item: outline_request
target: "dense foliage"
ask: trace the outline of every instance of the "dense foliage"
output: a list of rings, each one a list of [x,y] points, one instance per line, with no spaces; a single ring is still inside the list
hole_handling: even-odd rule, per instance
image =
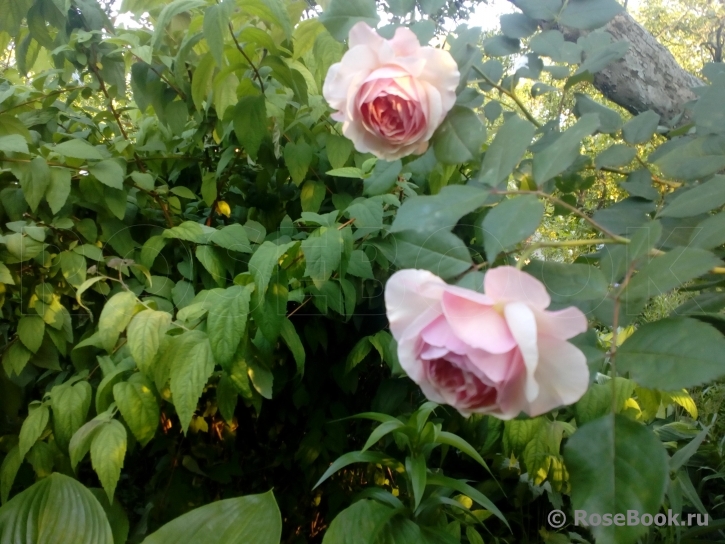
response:
[[[723,444],[687,389],[708,405],[708,385],[725,374],[724,277],[725,211],[725,69],[720,62],[705,65],[705,84],[685,117],[668,127],[650,110],[633,117],[603,103],[591,88],[592,75],[623,56],[628,47],[600,29],[622,9],[615,0],[516,0],[522,11],[502,16],[500,35],[461,25],[446,37],[442,24],[453,7],[441,0],[388,0],[385,9],[393,24],[382,24],[374,0],[330,0],[321,11],[302,0],[124,0],[120,11],[132,13],[135,24],[117,28],[97,0],[0,0],[0,37],[6,57],[0,83],[0,319],[3,370],[0,374],[0,543],[21,543],[322,542],[326,544],[534,542],[691,542],[725,529]],[[504,421],[435,405],[401,371],[382,296],[387,278],[398,268],[422,268],[463,287],[480,291],[485,270],[505,264],[516,265],[544,282],[556,307],[576,306],[586,313],[591,329],[573,340],[586,355],[592,381],[581,401],[543,416]],[[462,75],[456,102],[425,155],[389,162],[355,151],[320,93],[330,66],[341,59],[350,27],[363,20],[390,38],[396,25],[409,25],[424,45],[431,40],[450,51]],[[574,509],[602,513],[709,515],[708,527],[573,525]],[[568,513],[568,525],[554,529],[545,518],[552,508]],[[677,289],[681,306],[660,312],[658,300]],[[575,43],[567,41],[555,23],[588,31]]]

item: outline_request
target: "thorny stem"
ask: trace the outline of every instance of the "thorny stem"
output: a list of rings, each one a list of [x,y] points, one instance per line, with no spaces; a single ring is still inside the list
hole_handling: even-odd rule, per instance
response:
[[[499,92],[504,94],[513,100],[529,121],[539,128],[543,126],[531,113],[519,98],[514,91],[507,89],[488,78],[484,72],[474,65],[473,68],[480,76],[484,78],[487,83],[497,89]]]

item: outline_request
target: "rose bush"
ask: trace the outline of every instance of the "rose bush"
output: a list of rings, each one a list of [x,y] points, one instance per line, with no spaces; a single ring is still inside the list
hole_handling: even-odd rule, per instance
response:
[[[336,112],[330,117],[343,123],[343,133],[352,141],[359,152],[371,152],[379,158],[391,161],[412,154],[422,154],[427,150],[429,141],[455,103],[460,76],[456,63],[447,51],[421,46],[415,34],[409,28],[399,27],[391,40],[385,40],[363,22],[359,22],[351,30],[349,36],[349,49],[340,62],[333,65],[328,72],[323,89],[324,98]]]
[[[572,307],[557,311],[545,311],[551,300],[543,284],[532,276],[511,266],[503,266],[487,271],[484,281],[484,294],[450,285],[429,271],[408,269],[395,273],[386,284],[385,299],[391,331],[398,342],[398,354],[401,365],[412,380],[418,383],[428,399],[453,406],[462,414],[485,413],[504,419],[511,419],[524,412],[532,416],[540,415],[560,406],[575,403],[587,390],[589,373],[584,354],[567,340],[587,330],[587,320],[579,309]]]

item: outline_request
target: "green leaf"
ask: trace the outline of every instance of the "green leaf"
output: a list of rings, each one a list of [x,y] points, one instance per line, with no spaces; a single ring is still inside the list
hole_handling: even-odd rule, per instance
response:
[[[345,41],[348,37],[349,31],[357,22],[366,22],[370,27],[375,28],[380,20],[377,12],[376,5],[374,0],[331,0],[328,6],[320,17],[320,21],[334,38],[341,42]]]
[[[179,338],[179,343],[174,351],[170,369],[170,387],[174,402],[183,432],[187,433],[198,401],[209,378],[214,370],[214,361],[210,344],[207,335],[200,331],[193,330],[182,334]]]
[[[207,331],[212,352],[217,363],[225,365],[232,360],[246,329],[251,291],[248,286],[235,285],[226,289],[212,291],[212,296],[209,300],[210,306],[207,319]]]
[[[282,0],[245,0],[241,7],[246,12],[259,17],[264,21],[273,23],[279,26],[284,32],[286,37],[290,38],[292,34],[292,24],[285,5]]]
[[[344,248],[344,239],[341,231],[334,227],[321,227],[300,244],[305,257],[305,276],[309,276],[318,286],[329,278],[339,268]]]
[[[122,189],[125,176],[125,170],[114,160],[104,160],[88,167],[88,172],[105,185],[115,189]]]
[[[268,131],[266,105],[264,96],[245,96],[238,101],[233,111],[233,121],[234,131],[240,143],[245,149],[250,157],[257,159],[259,149]]]
[[[562,6],[562,0],[517,0],[516,6],[531,18],[536,20],[539,19],[547,21],[554,20],[558,15]]]
[[[370,544],[372,538],[379,531],[383,530],[386,523],[394,514],[395,510],[375,500],[364,499],[358,501],[338,514],[332,521],[323,538],[323,544]],[[384,539],[384,542],[407,544],[413,541]],[[419,539],[413,542],[421,542]]]
[[[667,177],[688,180],[702,179],[725,168],[725,137],[712,135],[707,137],[689,138],[681,138],[673,141],[676,146],[667,148],[663,145],[661,149],[666,151],[658,154],[654,162]]]
[[[358,199],[345,210],[345,214],[351,219],[355,219],[355,227],[358,229],[364,229],[365,234],[372,235],[383,227],[383,216],[384,212],[382,202],[377,199]]]
[[[722,206],[725,202],[725,176],[717,175],[710,180],[681,193],[668,204],[659,214],[660,217],[673,217],[678,218],[689,217],[701,214]]]
[[[55,473],[41,480],[15,497],[0,509],[0,541],[26,544],[58,542],[80,544],[114,544],[111,528],[102,507],[87,488],[74,479],[59,473]]]
[[[320,182],[309,180],[302,185],[300,197],[303,212],[310,212],[317,213],[325,197],[326,190],[326,186]]]
[[[99,319],[99,333],[103,347],[108,353],[112,352],[117,342],[120,333],[125,330],[134,315],[137,303],[137,299],[134,293],[129,291],[123,291],[118,293],[109,299],[104,306]]]
[[[202,111],[205,102],[208,109],[209,104],[209,95],[212,90],[214,72],[216,65],[212,54],[208,53],[207,55],[201,58],[193,75],[191,89],[193,102],[197,110]]]
[[[631,298],[649,298],[666,293],[683,284],[706,273],[712,268],[720,265],[720,260],[708,251],[697,248],[689,248],[677,247],[664,255],[654,258],[647,264],[634,276],[625,289],[625,294]]]
[[[512,55],[518,53],[520,50],[520,42],[519,40],[500,35],[496,35],[484,40],[483,45],[485,54],[492,57],[499,57]]]
[[[294,51],[294,59],[299,58],[312,49],[318,36],[326,30],[317,18],[312,18],[300,22],[295,28],[293,33]]]
[[[421,233],[413,231],[406,231],[393,235],[394,246],[394,262],[400,268],[413,268],[429,270],[443,279],[451,278],[461,274],[468,270],[473,264],[468,250],[464,243],[456,236],[450,232],[442,231],[431,233]]]
[[[144,310],[134,316],[128,326],[127,336],[129,349],[139,368],[144,374],[148,374],[160,345],[161,340],[171,322],[171,315],[166,312],[151,310]]]
[[[500,16],[500,24],[502,33],[510,38],[518,39],[525,38],[533,34],[538,29],[538,25],[536,21],[521,13],[513,13]]]
[[[7,501],[12,487],[18,471],[24,459],[20,456],[18,446],[16,445],[6,454],[0,467],[0,503],[4,505]]]
[[[490,192],[474,186],[452,185],[443,188],[437,195],[427,196],[417,196],[406,199],[398,211],[390,231],[394,232],[441,233],[452,230],[461,218],[482,206],[488,198]]]
[[[96,432],[90,447],[91,459],[93,468],[97,474],[110,502],[112,503],[115,490],[123,466],[127,445],[126,428],[118,421],[114,419],[102,424]]]
[[[654,202],[633,198],[627,198],[605,209],[599,210],[594,213],[593,219],[616,235],[634,232],[634,229],[640,228],[650,221],[649,213],[655,210]]]
[[[490,473],[489,467],[472,445],[458,435],[444,431],[440,431],[436,439],[437,443],[451,446],[466,454],[477,462]]]
[[[51,182],[51,171],[46,162],[42,157],[35,157],[30,163],[30,168],[20,179],[20,184],[26,201],[30,207],[31,211],[35,212],[41,200],[45,194]]]
[[[532,50],[540,55],[549,57],[556,62],[562,62],[572,64],[577,64],[581,62],[582,54],[582,47],[578,44],[566,41],[563,34],[557,30],[545,30],[531,38],[529,46]],[[565,78],[569,73],[567,68]]]
[[[204,245],[200,245],[196,247],[195,253],[196,257],[212,278],[218,285],[223,285],[226,281],[226,269],[216,249],[210,246]]]
[[[486,214],[482,224],[485,250],[489,261],[493,262],[498,254],[514,247],[520,242],[531,236],[538,229],[544,214],[545,208],[535,195],[527,195],[503,201]]]
[[[38,316],[27,315],[20,318],[17,327],[17,333],[22,343],[33,353],[37,352],[42,342],[45,329],[45,324],[42,318]]]
[[[692,234],[689,246],[705,249],[713,249],[725,244],[725,213],[720,213],[709,217],[697,225]]]
[[[21,135],[15,134],[0,136],[0,152],[6,153],[12,153],[14,152],[28,154],[29,151],[26,140]]]
[[[72,385],[65,384],[53,387],[51,391],[51,406],[53,414],[53,432],[56,443],[63,451],[67,451],[72,437],[85,423],[91,403],[93,393],[90,384],[84,380]]]
[[[40,437],[48,424],[49,418],[49,409],[47,405],[43,404],[31,407],[27,417],[23,422],[19,435],[19,440],[18,445],[20,458],[23,459],[27,453]]]
[[[597,169],[608,167],[609,168],[615,168],[625,166],[632,162],[636,155],[636,150],[624,144],[614,144],[599,154],[595,160],[595,165]]]
[[[398,177],[402,170],[402,162],[398,160],[390,162],[378,160],[375,165],[369,177],[364,180],[364,186],[363,193],[367,196],[372,196],[381,195],[390,192],[396,185]]]
[[[692,318],[669,318],[643,325],[631,336],[624,343],[617,352],[617,364],[620,371],[629,372],[632,379],[640,385],[644,387],[666,391],[672,391],[703,384],[725,375],[725,338],[712,326]]]
[[[373,279],[374,277],[370,261],[365,253],[361,250],[353,250],[348,264],[347,273],[348,274],[365,279]]]
[[[493,502],[480,492],[462,480],[458,480],[437,474],[428,474],[428,485],[447,487],[467,496],[491,512],[503,522],[508,527],[508,523],[506,519],[499,509],[495,506]]]
[[[406,471],[411,482],[414,499],[414,509],[417,509],[423,497],[425,491],[427,480],[427,471],[425,459],[422,455],[415,455],[406,457]]]
[[[8,285],[15,285],[12,275],[10,271],[4,263],[0,263],[0,283]]]
[[[297,242],[291,242],[286,244],[278,245],[266,240],[254,253],[249,261],[248,268],[255,281],[256,288],[256,292],[261,295],[265,294],[274,270],[278,266],[280,258]]]
[[[593,30],[601,27],[605,25],[618,14],[623,11],[623,7],[615,0],[569,0],[566,6],[559,16],[558,21],[562,25],[583,30]]]
[[[622,120],[619,113],[591,99],[588,95],[581,93],[575,93],[576,100],[574,112],[577,117],[582,117],[588,114],[596,114],[599,118],[600,124],[598,128],[600,132],[612,134],[619,131],[622,127]]]
[[[78,139],[72,139],[56,145],[51,150],[61,155],[73,158],[88,160],[96,160],[103,161],[104,158],[96,148],[84,140]]]
[[[564,449],[564,457],[571,484],[572,508],[585,511],[589,514],[625,513],[629,510],[654,515],[659,511],[664,495],[668,478],[667,454],[659,439],[648,429],[639,423],[622,416],[608,415],[580,427],[568,441]],[[647,531],[647,526],[622,524],[624,525],[600,525],[590,527],[597,541],[630,544]]]
[[[602,250],[602,255],[600,259],[600,267],[605,277],[609,283],[618,283],[625,275],[631,264],[635,261],[648,254],[658,241],[662,234],[662,224],[658,221],[652,221],[635,230],[628,245],[609,246]]]
[[[103,490],[98,488],[89,488],[89,490],[101,505],[105,512],[112,531],[114,544],[127,544],[130,527],[128,518],[124,510],[119,501],[114,501],[113,504],[110,503],[107,496]]]
[[[216,397],[219,410],[224,420],[230,423],[233,421],[235,411],[238,401],[238,395],[236,387],[228,375],[224,374],[221,378],[217,385],[217,392]]]
[[[535,129],[534,125],[515,115],[509,118],[499,129],[493,141],[485,153],[479,178],[482,183],[494,187],[506,180],[516,167],[526,151],[534,135]]]
[[[174,0],[169,4],[165,5],[158,16],[154,25],[154,32],[151,41],[151,46],[155,51],[159,48],[166,32],[166,28],[176,16],[180,14],[202,6],[206,3],[202,0]]]
[[[534,155],[533,166],[533,172],[536,183],[540,185],[567,169],[579,155],[580,146],[584,138],[594,133],[600,126],[599,115],[593,113],[582,116],[577,123],[565,131],[552,143],[542,151]]]
[[[641,144],[649,141],[655,133],[660,121],[660,116],[652,110],[648,110],[630,119],[623,127],[623,137],[626,142],[630,144]]]
[[[327,157],[333,169],[338,169],[344,167],[353,149],[353,145],[352,141],[344,137],[333,134],[328,137],[326,145]]]
[[[332,176],[337,177],[341,177],[355,179],[363,179],[365,174],[362,169],[354,167],[343,167],[341,168],[333,169],[326,172],[326,174]]]
[[[297,143],[291,142],[287,143],[284,148],[284,159],[293,181],[298,187],[304,181],[314,156],[312,147],[302,140]]]
[[[87,267],[86,259],[77,253],[69,251],[64,251],[60,253],[59,259],[63,276],[69,284],[75,287],[79,287],[86,281]]]
[[[267,493],[217,501],[195,509],[171,521],[146,538],[142,544],[167,544],[171,542],[197,542],[207,544],[234,544],[244,542],[259,544],[279,544],[282,532],[282,518],[272,491]]]
[[[138,441],[144,446],[153,438],[157,428],[160,416],[158,402],[151,388],[150,382],[140,374],[134,374],[128,381],[116,383],[113,388],[113,396],[121,414]]]
[[[230,28],[228,26],[230,14],[226,3],[209,6],[205,11],[203,25],[203,33],[215,60],[220,68],[224,68],[224,41]]]
[[[185,221],[179,225],[166,230],[162,234],[163,238],[171,238],[189,241],[196,243],[202,243],[206,241],[205,237],[207,236],[210,231],[199,223],[192,221]]]
[[[283,318],[280,333],[284,342],[292,353],[296,363],[297,371],[297,376],[302,376],[304,371],[306,356],[304,347],[296,330],[293,323],[286,317]]]
[[[446,164],[458,164],[467,162],[479,157],[482,147],[486,140],[486,128],[473,110],[460,106],[454,106],[436,132],[433,138],[433,145],[436,157],[440,161]]]
[[[600,269],[584,264],[568,264],[551,261],[541,261],[533,260],[523,269],[528,273],[544,283],[554,302],[570,302],[574,300],[602,300],[607,296],[609,283],[604,276]]]
[[[289,293],[287,289],[282,283],[272,282],[263,297],[256,293],[252,293],[251,308],[251,313],[253,318],[259,329],[267,340],[271,343],[276,343],[282,327],[282,322],[286,313],[286,309]],[[283,278],[278,278],[283,282]]]
[[[352,451],[344,454],[334,461],[316,483],[312,488],[315,489],[333,474],[345,467],[355,463],[372,463],[395,467],[401,465],[398,461],[379,452],[365,451]]]

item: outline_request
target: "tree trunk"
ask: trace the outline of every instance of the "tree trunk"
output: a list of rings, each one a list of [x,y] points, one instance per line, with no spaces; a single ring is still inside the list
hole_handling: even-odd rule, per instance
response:
[[[630,43],[630,48],[623,59],[610,65],[595,75],[594,86],[607,98],[634,114],[652,109],[661,116],[663,123],[677,122],[677,117],[685,111],[686,104],[697,97],[691,88],[703,85],[703,82],[680,67],[676,60],[666,47],[659,43],[656,38],[640,25],[628,13],[624,12],[618,15],[603,28],[618,41],[624,40]],[[575,41],[585,32],[569,28],[560,28],[567,40]],[[516,0],[508,0],[516,5]]]

